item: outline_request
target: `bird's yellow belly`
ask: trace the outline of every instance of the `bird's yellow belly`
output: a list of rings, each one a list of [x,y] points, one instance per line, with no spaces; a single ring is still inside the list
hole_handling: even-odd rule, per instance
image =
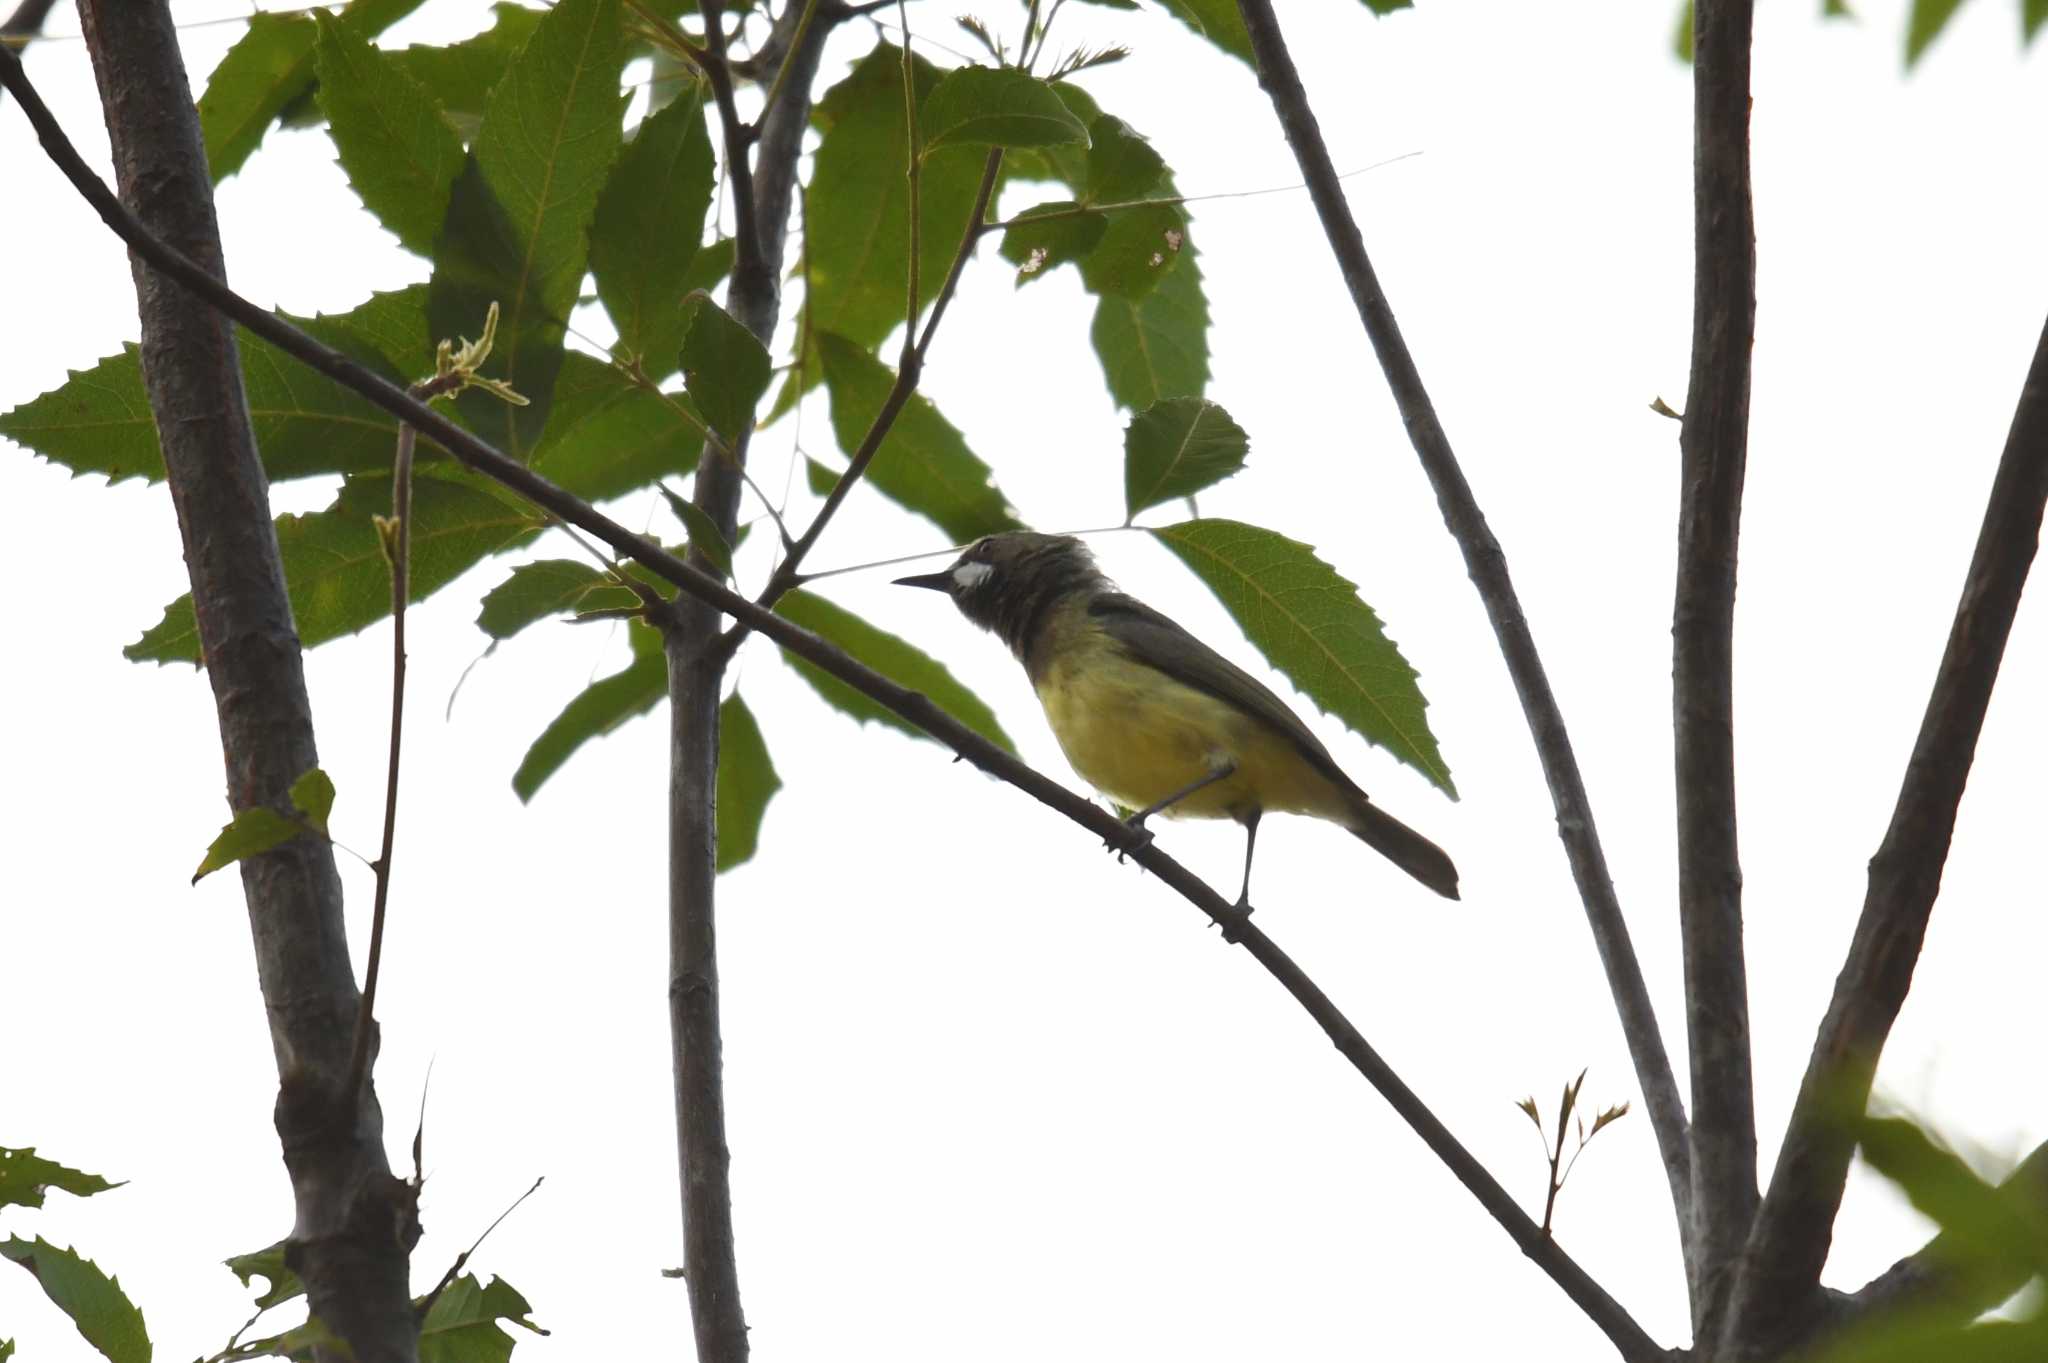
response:
[[[1342,819],[1350,801],[1306,761],[1291,743],[1271,728],[1222,701],[1130,660],[1102,651],[1079,663],[1055,662],[1035,686],[1060,747],[1077,773],[1104,795],[1131,810],[1146,808],[1218,770],[1232,768],[1232,775],[1205,786],[1160,812],[1175,817],[1245,817],[1256,812],[1297,812]]]

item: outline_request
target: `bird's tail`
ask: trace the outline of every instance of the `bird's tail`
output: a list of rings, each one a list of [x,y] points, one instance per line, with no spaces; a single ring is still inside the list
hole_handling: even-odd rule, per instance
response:
[[[1459,900],[1457,869],[1447,854],[1427,839],[1366,800],[1360,799],[1346,825],[1354,834],[1422,884],[1448,899]]]

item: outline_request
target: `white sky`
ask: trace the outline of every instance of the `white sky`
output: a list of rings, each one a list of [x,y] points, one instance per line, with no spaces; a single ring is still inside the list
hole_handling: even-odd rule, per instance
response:
[[[737,669],[784,779],[757,860],[721,885],[727,1073],[743,1289],[757,1357],[1351,1359],[1414,1349],[1598,1358],[1606,1346],[1247,957],[1223,947],[1195,911],[1035,804],[925,745],[838,717],[757,642]],[[1739,776],[1764,1170],[1861,901],[2048,293],[2047,198],[2032,134],[2048,120],[2048,56],[2019,54],[2015,4],[1978,0],[1910,78],[1899,71],[1904,2],[1865,1],[1861,23],[1822,25],[1809,2],[1762,6],[1755,66],[1760,323],[1737,641]],[[1573,734],[1638,949],[1681,1068],[1667,660],[1678,429],[1647,406],[1685,397],[1690,296],[1690,84],[1666,46],[1675,4],[1467,2],[1374,21],[1357,5],[1285,6],[1289,35],[1340,167],[1422,153],[1348,182],[1355,210],[1452,439],[1507,552]],[[0,577],[14,584],[1,817],[9,874],[0,984],[10,1036],[0,1139],[131,1183],[112,1195],[7,1216],[0,1229],[79,1245],[128,1286],[166,1359],[211,1354],[245,1317],[247,1296],[217,1261],[283,1235],[290,1201],[269,1119],[274,1083],[236,877],[185,882],[225,813],[213,711],[203,677],[118,656],[184,584],[167,495],[79,480],[10,448],[0,459]],[[554,1337],[519,1344],[535,1360],[670,1356],[687,1347],[673,1160],[662,908],[665,718],[644,719],[581,755],[524,808],[508,788],[521,752],[571,694],[624,659],[616,631],[541,626],[475,667],[445,723],[442,706],[484,642],[470,621],[505,563],[477,569],[414,616],[413,701],[377,1076],[399,1162],[431,1061],[421,1288],[538,1174],[548,1180],[472,1264],[519,1286]],[[1460,804],[1303,706],[1361,783],[1456,856],[1466,900],[1447,907],[1323,824],[1276,819],[1261,836],[1258,917],[1505,1184],[1540,1209],[1544,1170],[1516,1098],[1554,1095],[1583,1066],[1592,1106],[1637,1098],[1517,704],[1302,193],[1199,205],[1195,226],[1215,315],[1213,396],[1251,433],[1252,463],[1202,505],[1307,540],[1360,587],[1420,671]],[[1880,1074],[1885,1091],[1995,1158],[2048,1138],[2034,1043],[2048,1022],[2038,846],[2048,629],[2030,601],[2007,653],[1920,974]],[[943,326],[925,386],[1042,529],[1120,520],[1120,430],[1086,341],[1087,305],[1070,270],[1019,295],[986,249]],[[0,409],[30,399],[137,334],[124,255],[0,107],[7,301],[0,341]],[[426,272],[356,208],[321,134],[276,134],[219,196],[232,279],[250,297],[299,312],[340,309]],[[1086,79],[1103,104],[1152,136],[1190,194],[1284,186],[1298,178],[1251,75],[1174,28],[1067,5],[1065,38],[1135,34],[1137,58]],[[1687,1342],[1674,1230],[1648,1124],[1638,1113],[1599,1138],[1562,1199],[1559,1238],[1663,1343]],[[340,837],[367,850],[379,816],[389,639],[383,626],[313,653],[308,664]],[[1012,661],[938,601],[865,575],[836,580],[829,595],[928,647],[989,698],[1032,762],[1071,780]],[[1103,536],[1097,549],[1119,580],[1249,664],[1256,657],[1198,585],[1138,536]],[[1857,1286],[1925,1235],[1892,1195],[1859,1172],[1839,1226],[1830,1282]],[[818,551],[820,567],[939,547],[931,528],[863,497]],[[105,151],[82,44],[36,46],[29,69],[90,158]],[[0,1274],[0,1328],[30,1361],[87,1355],[24,1274]],[[1241,852],[1233,825],[1164,825],[1162,844],[1228,890]],[[473,30],[483,6],[436,0],[387,43]],[[241,32],[234,23],[187,33],[195,82]],[[795,431],[785,422],[756,444],[759,476],[780,487]],[[344,858],[357,951],[366,939],[369,874]],[[956,47],[946,5],[918,4],[912,23]],[[760,584],[769,536],[754,537],[741,576]],[[326,486],[294,485],[280,507],[323,505]],[[617,514],[668,530],[651,497]]]

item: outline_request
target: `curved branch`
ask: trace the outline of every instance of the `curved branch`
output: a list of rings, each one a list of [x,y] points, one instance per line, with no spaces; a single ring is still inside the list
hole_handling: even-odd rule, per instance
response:
[[[1144,836],[1098,805],[1055,782],[963,724],[930,700],[857,662],[834,646],[724,586],[722,582],[622,526],[376,375],[235,293],[142,228],[84,166],[12,60],[0,53],[0,81],[20,96],[53,160],[131,249],[214,307],[284,351],[437,441],[464,465],[500,483],[641,564],[694,598],[726,614],[882,704],[954,750],[960,757],[1070,819],[1144,868],[1218,924],[1296,998],[1337,1047],[1518,1244],[1606,1334],[1629,1363],[1668,1363],[1677,1356],[1657,1345],[1600,1286],[1540,1229],[1377,1054],[1321,990],[1247,916]]]
[[[1852,1119],[1866,1109],[1877,1059],[1906,996],[1925,935],[1986,710],[2038,540],[2048,496],[2048,324],[2044,324],[1999,464],[1946,645],[1889,826],[1870,865],[1865,903],[1806,1069],[1781,1150],[1749,1240],[1730,1320],[1731,1337],[1743,1348],[1762,1348],[1799,1332],[1814,1304],[1855,1142]]]
[[[1681,485],[1673,633],[1673,701],[1680,936],[1683,949],[1692,1106],[1693,1196],[1696,1248],[1690,1279],[1696,1340],[1717,1339],[1735,1267],[1757,1207],[1756,1141],[1735,795],[1732,706],[1732,640],[1738,533],[1745,468],[1755,304],[1755,250],[1748,139],[1752,0],[1699,0],[1694,9],[1695,283],[1691,373],[1681,435]]]
[[[1511,580],[1506,560],[1464,477],[1379,283],[1269,0],[1238,0],[1258,64],[1259,76],[1292,147],[1344,278],[1444,516],[1495,631],[1545,773],[1564,847],[1610,987],[1671,1190],[1687,1261],[1691,1263],[1691,1156],[1685,1114],[1650,999],[1607,868],[1583,781],[1563,720]]]

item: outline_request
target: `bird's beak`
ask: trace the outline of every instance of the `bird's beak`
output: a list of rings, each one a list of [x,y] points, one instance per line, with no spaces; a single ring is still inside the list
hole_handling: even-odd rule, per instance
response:
[[[940,591],[949,592],[954,584],[951,572],[948,570],[922,575],[909,576],[893,580],[895,585],[904,585]]]

